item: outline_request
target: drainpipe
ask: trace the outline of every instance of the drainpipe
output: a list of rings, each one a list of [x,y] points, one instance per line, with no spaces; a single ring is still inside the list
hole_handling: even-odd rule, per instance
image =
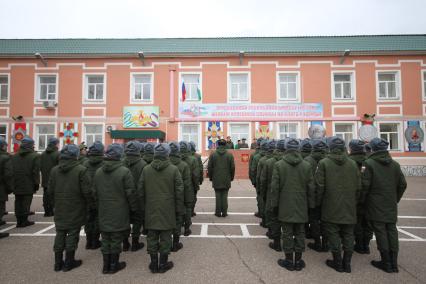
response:
[[[169,66],[170,84],[170,92],[169,90],[170,97],[170,121],[173,122],[174,122],[175,118],[175,103],[174,84],[174,72],[176,71],[175,67],[171,66]]]

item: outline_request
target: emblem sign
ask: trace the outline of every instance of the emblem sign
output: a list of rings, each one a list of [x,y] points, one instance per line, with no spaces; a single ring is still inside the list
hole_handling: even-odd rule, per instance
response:
[[[419,121],[408,121],[407,124],[408,126],[405,131],[405,137],[408,143],[408,150],[411,152],[418,152],[422,151],[421,148],[421,144],[424,140],[424,133],[420,126],[420,125]]]
[[[368,142],[372,140],[374,138],[378,137],[378,133],[377,129],[374,125],[368,124],[364,124],[366,125],[361,126],[359,130],[359,135],[360,139],[366,142]]]
[[[311,139],[319,139],[324,137],[325,135],[326,130],[325,129],[322,125],[318,124],[313,124],[315,125],[311,125],[308,131],[308,134]]]

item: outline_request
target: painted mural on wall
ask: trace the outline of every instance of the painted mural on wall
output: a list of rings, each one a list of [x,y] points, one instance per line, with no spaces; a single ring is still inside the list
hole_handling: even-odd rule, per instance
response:
[[[61,139],[62,145],[71,144],[77,144],[77,138],[79,137],[78,128],[78,123],[66,122],[65,123],[61,123],[61,128],[59,134],[59,135]]]
[[[260,138],[273,139],[274,137],[273,127],[273,123],[269,122],[263,122],[256,122],[255,127],[255,136],[257,139]]]
[[[206,123],[207,130],[205,134],[207,138],[207,148],[210,149],[215,149],[216,147],[216,143],[219,139],[223,138],[223,122],[214,121],[210,121]]]
[[[420,152],[423,150],[422,149],[421,145],[424,140],[424,133],[420,126],[420,122],[418,121],[407,121],[407,127],[404,134],[406,139],[408,143],[408,151],[413,152]]]
[[[123,107],[123,128],[154,128],[159,127],[159,106],[141,106],[135,107]]]
[[[15,124],[14,122],[14,126],[12,134],[13,150],[14,152],[18,151],[21,141],[27,134],[27,124],[24,122],[16,122]]]
[[[240,103],[218,104],[206,104],[188,103],[179,105],[179,118],[187,119],[196,118],[200,119],[204,118],[208,119],[227,120],[255,120],[260,118],[263,120],[271,120],[269,121],[288,119],[318,119],[323,117],[323,106],[321,103],[287,104],[256,104]]]

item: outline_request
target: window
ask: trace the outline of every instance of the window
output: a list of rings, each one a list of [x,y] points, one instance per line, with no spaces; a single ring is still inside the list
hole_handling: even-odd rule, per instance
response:
[[[152,98],[153,94],[152,89],[153,86],[152,81],[152,75],[150,74],[138,74],[133,76],[132,97],[132,101],[135,102],[152,102]]]
[[[85,93],[85,100],[87,101],[91,101],[96,102],[103,101],[105,97],[104,76],[105,75],[86,75],[85,80],[85,84],[86,88]]]
[[[398,72],[379,72],[378,75],[378,85],[379,99],[384,100],[392,100],[399,99],[399,89],[398,91],[399,85],[397,73]]]
[[[0,101],[4,102],[7,101],[8,101],[9,93],[9,87],[8,76],[0,76]]]
[[[279,100],[297,100],[299,99],[298,82],[298,74],[282,73],[278,76],[279,83],[278,81],[279,87]]]
[[[229,93],[228,97],[230,101],[248,101],[249,99],[249,78],[248,74],[229,74],[228,95]]]
[[[346,145],[349,145],[349,143],[353,138],[354,140],[354,125],[350,123],[336,123],[334,126],[334,135],[339,137],[344,140],[345,140]]]
[[[229,132],[228,136],[230,136],[233,143],[236,144],[238,140],[242,140],[244,137],[247,141],[251,141],[250,138],[250,125],[247,123],[230,123],[229,126]]]
[[[201,101],[202,99],[201,91],[200,78],[200,74],[182,74],[181,77],[182,82],[181,87],[181,96],[182,100],[188,101]],[[185,88],[185,92],[186,92],[185,98],[183,98],[183,88]]]
[[[191,141],[195,143],[197,145],[197,149],[201,149],[200,141],[200,125],[198,124],[181,124],[180,127],[180,139],[184,141],[191,142]]]
[[[352,80],[353,76],[352,74],[335,73],[333,74],[334,90],[334,97],[332,97],[336,100],[351,100],[354,98],[353,89],[353,84]]]
[[[104,133],[102,124],[88,124],[84,125],[84,131],[85,135],[84,137],[84,141],[87,147],[89,147],[96,141],[104,142],[103,141],[103,135]]]
[[[399,150],[400,148],[399,134],[398,131],[399,125],[396,123],[381,123],[379,126],[380,138],[384,139],[389,142],[389,149],[392,150]]]
[[[7,125],[0,125],[0,137],[4,138],[7,142]]]
[[[56,136],[55,129],[55,124],[38,124],[40,125],[35,125],[36,133],[36,150],[39,151],[43,151],[46,149],[48,142],[49,139]]]
[[[38,83],[37,92],[37,101],[43,102],[44,101],[56,101],[57,87],[57,77],[54,75],[39,75],[37,78],[37,85]]]
[[[278,123],[278,139],[293,138],[298,138],[298,123]]]

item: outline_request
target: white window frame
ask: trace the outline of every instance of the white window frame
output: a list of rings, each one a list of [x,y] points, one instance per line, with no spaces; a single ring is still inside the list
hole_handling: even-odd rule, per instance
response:
[[[227,103],[251,103],[251,72],[247,71],[234,71],[230,72],[227,72]],[[231,99],[231,82],[230,77],[231,79],[231,75],[238,75],[245,74],[248,76],[247,92],[248,92],[246,100],[235,100]]]
[[[5,140],[8,144],[8,148],[12,147],[11,146],[11,143],[9,143],[10,141],[9,128],[9,124],[7,123],[0,123],[0,126],[4,126],[6,127]]]
[[[46,149],[40,149],[39,146],[39,137],[38,126],[45,125],[54,125],[54,137],[58,138],[58,126],[56,122],[37,122],[33,124],[33,135],[35,143],[35,151],[42,152]],[[46,147],[48,144],[48,140],[46,140]],[[45,135],[44,133],[43,135]]]
[[[88,148],[90,145],[87,144],[86,134],[86,126],[89,125],[102,125],[102,143],[105,144],[105,123],[99,122],[92,122],[88,123],[82,123],[82,132],[83,134],[80,140],[80,143],[84,141]]]
[[[154,102],[154,72],[130,72],[130,96],[129,98],[130,104],[153,104]],[[149,100],[139,99],[135,99],[134,94],[135,96],[135,77],[140,75],[144,76],[149,75],[151,78],[150,95],[151,95]],[[142,96],[143,98],[143,93]]]
[[[281,121],[277,122],[275,127],[276,129],[276,134],[275,136],[277,140],[283,139],[279,137],[281,133],[280,130],[280,125],[285,124],[296,124],[296,138],[300,138],[301,136],[301,123],[297,121]]]
[[[8,80],[7,87],[8,85],[7,90],[7,99],[5,100],[0,100],[0,104],[10,104],[10,88],[11,82],[10,77],[10,73],[0,73],[0,76],[3,77],[7,77],[7,82]]]
[[[404,134],[402,128],[402,122],[400,121],[378,121],[377,124],[378,135],[379,139],[381,137],[380,126],[382,124],[397,124],[398,135],[399,145],[398,149],[393,150],[389,149],[389,152],[403,152],[403,149],[405,149],[405,143]]]
[[[85,104],[106,104],[107,100],[107,73],[83,73],[82,75],[83,85],[82,83],[83,87],[82,93],[83,91],[82,99],[82,103]],[[103,93],[103,100],[90,100],[87,98],[88,92],[88,77],[91,76],[103,76],[104,80]]]
[[[232,125],[247,125],[248,123],[248,137],[246,137],[247,140],[245,141],[252,141],[252,123],[250,122],[228,122],[227,125],[226,135],[224,138],[231,136],[231,130],[230,132],[231,126]],[[234,145],[235,146],[237,142],[238,141],[232,141]]]
[[[34,76],[35,76],[34,81],[35,82],[34,87],[35,85],[34,92],[35,92],[34,99],[34,104],[41,104],[44,102],[49,101],[58,102],[59,100],[59,74],[57,73],[35,73]],[[50,100],[46,99],[44,100],[40,99],[40,78],[47,76],[45,77],[49,76],[57,78],[56,79],[56,84],[55,82],[56,88],[55,100]]]
[[[197,125],[198,129],[198,142],[196,146],[197,148],[197,152],[201,152],[202,150],[203,136],[202,135],[202,123],[200,122],[180,122],[178,126],[178,140],[182,142],[183,138],[182,126],[187,125]],[[188,140],[187,142],[189,142]]]
[[[278,103],[287,102],[296,103],[300,103],[301,101],[301,72],[299,71],[280,71],[276,72],[276,102]],[[281,99],[280,96],[281,85],[280,82],[280,75],[282,75],[283,74],[291,74],[296,75],[296,98],[294,99]]]
[[[201,94],[201,100],[195,99],[190,99],[186,98],[185,102],[197,102],[202,103],[204,95],[203,96],[202,81],[202,72],[180,72],[179,75],[179,102],[182,102],[182,90],[183,76],[181,75],[198,75],[199,77],[199,87]],[[185,87],[188,95],[188,89],[185,84]]]
[[[422,92],[422,100],[425,101],[426,101],[426,77],[425,79],[426,74],[426,70],[421,70]]]
[[[336,129],[336,125],[352,125],[352,139],[358,139],[358,126],[357,122],[351,121],[334,121],[333,120],[332,125],[333,136],[336,136],[337,132]],[[348,141],[345,140],[347,147],[349,144],[350,140]]]
[[[356,102],[356,75],[355,71],[351,70],[346,70],[348,71],[342,70],[333,70],[331,73],[331,82],[332,98],[332,102]],[[350,75],[351,91],[352,98],[348,99],[344,98],[336,98],[335,88],[335,84],[334,75]]]
[[[396,101],[401,102],[402,100],[402,87],[401,74],[400,70],[376,70],[376,101],[379,102],[385,102],[389,101],[396,102]],[[395,90],[396,92],[397,97],[395,98],[380,98],[380,94],[379,81],[378,76],[379,78],[379,74],[395,74],[396,84]]]

